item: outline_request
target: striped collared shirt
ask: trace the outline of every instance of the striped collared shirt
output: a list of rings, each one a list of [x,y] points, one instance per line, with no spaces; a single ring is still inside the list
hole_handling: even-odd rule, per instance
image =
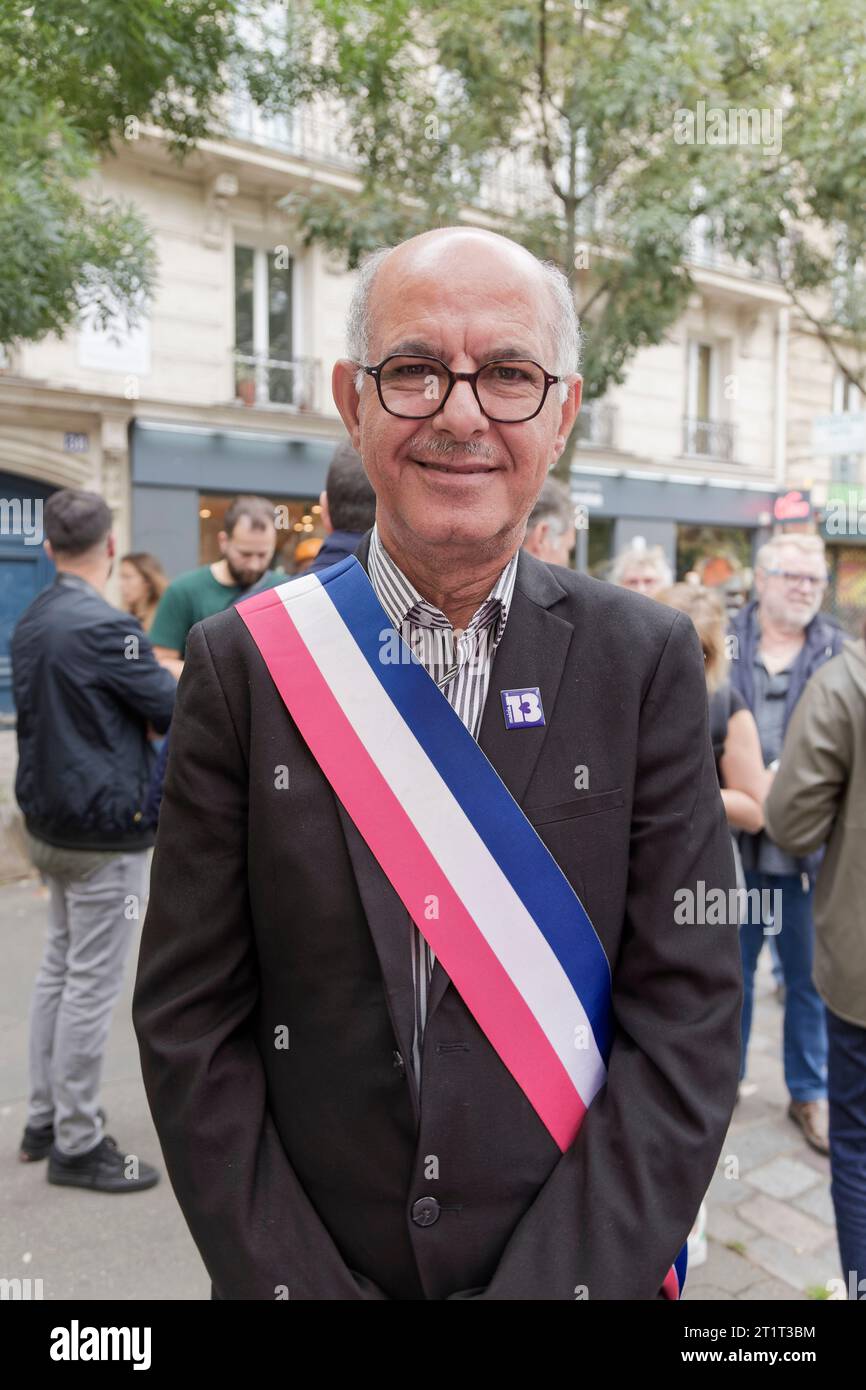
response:
[[[465,630],[454,630],[444,613],[422,597],[385,550],[374,524],[369,548],[368,569],[370,581],[390,620],[435,681],[474,739],[479,735],[493,655],[503,635],[514,588],[519,551],[515,553]],[[410,922],[412,967],[415,999],[415,1020],[412,1061],[420,1094],[421,1054],[429,988],[436,956],[419,930]]]

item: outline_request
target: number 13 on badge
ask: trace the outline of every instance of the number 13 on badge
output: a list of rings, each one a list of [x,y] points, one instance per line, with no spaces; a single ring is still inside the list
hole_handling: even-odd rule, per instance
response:
[[[526,688],[501,691],[501,695],[506,727],[510,729],[522,729],[543,726],[545,722],[539,687]]]

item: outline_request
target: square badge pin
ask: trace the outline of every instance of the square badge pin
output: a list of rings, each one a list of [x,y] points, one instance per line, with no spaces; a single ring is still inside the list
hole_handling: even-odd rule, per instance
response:
[[[524,729],[545,726],[545,720],[539,687],[529,687],[500,691],[507,729]]]

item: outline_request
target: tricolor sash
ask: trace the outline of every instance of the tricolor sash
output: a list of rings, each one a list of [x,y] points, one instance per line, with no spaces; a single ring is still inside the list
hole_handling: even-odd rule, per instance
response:
[[[320,572],[295,578],[236,605],[292,718],[330,784],[473,1016],[561,1149],[570,1148],[588,1107],[605,1081],[613,1030],[610,965],[588,916],[565,875],[443,693],[393,627],[357,557],[351,556]],[[666,1297],[679,1298],[685,1280],[685,1246],[662,1284]]]

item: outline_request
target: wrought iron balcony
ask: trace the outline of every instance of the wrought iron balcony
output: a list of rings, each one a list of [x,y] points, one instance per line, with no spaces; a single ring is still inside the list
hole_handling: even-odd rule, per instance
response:
[[[250,406],[281,406],[298,410],[315,410],[317,406],[318,359],[303,357],[290,360],[274,359],[258,354],[251,354],[235,351],[233,355],[235,398]]]
[[[731,422],[706,420],[686,417],[683,421],[683,453],[687,455],[711,458],[729,462],[735,461],[735,427]]]
[[[344,170],[357,171],[358,159],[351,149],[347,137],[347,123],[327,117],[309,108],[301,107],[279,115],[264,115],[246,96],[237,95],[232,102],[229,115],[229,128],[235,137],[269,148],[281,150],[311,162],[334,165]]]
[[[616,435],[617,411],[612,405],[600,400],[593,400],[582,405],[577,417],[575,427],[578,444],[589,444],[601,448],[616,449]]]

